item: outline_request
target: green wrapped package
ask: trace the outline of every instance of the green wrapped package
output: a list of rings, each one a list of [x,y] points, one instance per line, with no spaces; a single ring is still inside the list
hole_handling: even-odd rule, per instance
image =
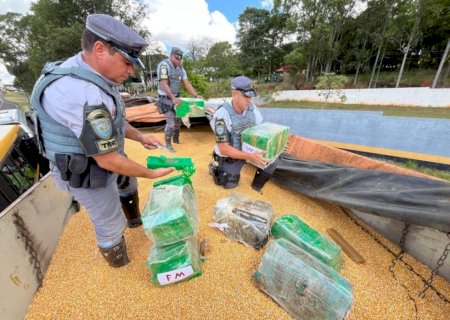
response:
[[[336,271],[296,245],[285,239],[279,239],[270,241],[259,267],[253,277],[256,286],[268,295],[284,309],[295,319],[344,319],[350,309],[353,300],[352,285]]]
[[[161,184],[153,188],[150,195],[141,218],[143,223],[144,230],[152,242],[157,246],[168,245],[193,236],[198,232],[198,214],[195,194],[191,184],[185,184],[179,185],[175,184]]]
[[[248,128],[241,132],[242,147],[242,151],[251,153],[260,152],[265,152],[264,157],[270,160],[267,165],[271,164],[284,150],[286,146],[289,132],[289,127],[269,122],[266,122],[250,128]]]
[[[189,239],[177,242],[173,244],[165,246],[152,246],[147,261],[147,265],[151,272],[151,282],[158,286],[163,286],[190,279],[201,275],[201,259],[197,237],[191,237]]]
[[[273,224],[271,230],[272,234],[275,239],[282,238],[287,239],[299,247],[316,257],[330,267],[339,272],[343,262],[341,254],[341,248],[331,240],[317,231],[310,227],[297,216],[293,214],[286,214],[277,219]]]
[[[218,228],[229,238],[255,248],[259,249],[266,244],[270,233],[270,227],[272,222],[274,211],[272,206],[268,203],[258,200],[254,200],[244,195],[233,193],[218,200],[214,208],[214,218],[215,226]]]
[[[196,98],[180,98],[181,103],[182,104],[175,108],[176,114],[177,117],[182,118],[187,116],[190,117],[204,117],[205,115],[205,104],[204,100]]]
[[[195,167],[193,162],[191,158],[187,157],[167,157],[163,155],[158,156],[147,156],[147,168],[152,169],[164,168],[173,167],[177,170],[182,170],[183,174],[187,176],[191,176],[196,172]]]

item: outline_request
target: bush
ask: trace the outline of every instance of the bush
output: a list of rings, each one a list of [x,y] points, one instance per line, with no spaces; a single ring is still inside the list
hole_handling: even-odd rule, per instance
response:
[[[323,89],[318,95],[323,97],[327,100],[333,96],[339,98],[344,103],[347,99],[342,89],[346,86],[345,85],[349,80],[347,76],[341,75],[337,75],[334,73],[325,73],[319,77],[318,82],[316,85],[316,89]]]

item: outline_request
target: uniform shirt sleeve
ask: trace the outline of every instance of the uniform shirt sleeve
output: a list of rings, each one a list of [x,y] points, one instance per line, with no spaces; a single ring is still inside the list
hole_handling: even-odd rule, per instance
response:
[[[169,67],[165,61],[162,61],[158,64],[157,69],[157,75],[158,81],[163,80],[168,80],[169,76]]]
[[[42,101],[43,107],[50,117],[62,125],[68,128],[79,138],[83,127],[84,105],[87,104],[92,106],[101,105],[103,102],[108,108],[114,118],[116,114],[116,108],[113,99],[95,85],[89,82],[83,80],[70,77],[63,77],[53,83],[45,89]]]
[[[188,80],[187,72],[186,71],[183,67],[182,69],[182,80]]]
[[[215,135],[215,124],[217,120],[223,120],[229,132],[232,132],[231,120],[229,115],[227,111],[222,107],[223,108],[220,108],[215,112],[211,121],[210,120],[210,125]]]

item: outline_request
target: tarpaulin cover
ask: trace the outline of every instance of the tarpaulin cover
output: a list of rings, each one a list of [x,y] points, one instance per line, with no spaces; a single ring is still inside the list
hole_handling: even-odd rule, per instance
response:
[[[396,219],[404,222],[432,228],[445,232],[450,232],[450,183],[442,181],[372,170],[366,170],[319,162],[300,160],[284,153],[280,158],[279,164],[272,177],[275,182],[307,196],[337,204],[350,209],[356,209],[366,213]]]

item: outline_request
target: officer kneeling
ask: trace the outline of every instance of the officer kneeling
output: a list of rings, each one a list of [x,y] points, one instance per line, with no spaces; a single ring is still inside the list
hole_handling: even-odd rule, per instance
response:
[[[256,92],[250,79],[244,76],[235,77],[231,82],[231,90],[232,98],[230,102],[226,102],[215,112],[210,124],[216,136],[216,143],[213,155],[214,160],[209,164],[209,171],[212,176],[215,183],[226,189],[234,188],[238,185],[240,177],[240,171],[247,160],[258,165],[264,166],[268,164],[268,159],[264,158],[263,152],[249,153],[242,151],[241,138],[241,132],[246,129],[262,123],[263,119],[261,114],[257,107],[251,101],[252,97],[256,97]],[[251,186],[254,190],[259,191],[269,179],[276,168],[278,162],[277,160],[263,170],[257,169],[254,179]]]

